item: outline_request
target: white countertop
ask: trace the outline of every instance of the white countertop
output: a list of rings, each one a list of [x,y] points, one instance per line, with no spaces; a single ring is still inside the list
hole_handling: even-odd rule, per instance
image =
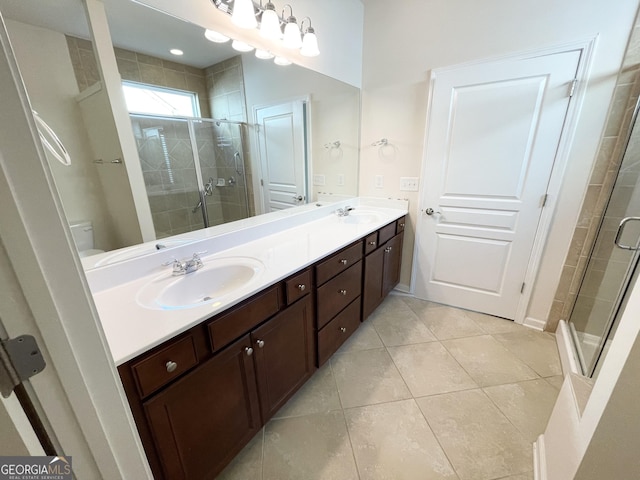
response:
[[[370,199],[361,198],[312,209],[305,205],[302,215],[291,214],[273,221],[234,230],[225,227],[223,233],[217,234],[212,230],[204,234],[205,238],[174,248],[169,248],[141,257],[87,271],[87,276],[114,361],[119,365],[234,305],[303,268],[344,247],[407,213],[407,201]],[[171,276],[171,267],[161,265],[175,257],[183,258],[204,250],[208,251],[202,257],[204,268],[188,275],[194,279],[211,264],[230,257],[247,257],[258,260],[264,267],[248,284],[215,302],[185,308],[147,307],[138,302],[138,292],[151,281],[160,277]],[[355,206],[356,210],[375,211],[380,221],[352,225],[334,214],[335,209],[346,205]]]

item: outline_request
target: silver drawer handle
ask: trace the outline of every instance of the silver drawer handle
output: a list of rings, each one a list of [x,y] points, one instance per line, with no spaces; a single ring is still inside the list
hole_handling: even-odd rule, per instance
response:
[[[391,252],[392,251],[392,247],[386,247],[384,251],[387,253]]]
[[[177,363],[173,361],[168,361],[166,364],[166,369],[168,373],[170,373],[174,372],[177,368]]]
[[[245,347],[245,349],[244,350],[247,356],[251,356],[253,353],[253,348],[249,347]]]
[[[347,294],[347,290],[346,289],[343,289],[339,290],[339,293],[344,296],[348,295]]]
[[[303,284],[298,284],[297,287],[300,291],[304,291],[306,288],[307,287]]]
[[[341,259],[339,262],[344,265],[346,265],[348,262],[348,260],[346,259]]]
[[[398,225],[402,228],[404,228],[405,227],[405,223],[401,223]]]
[[[347,329],[344,327],[340,327],[340,331],[343,333],[345,333]]]
[[[259,348],[263,348],[265,344],[266,343],[262,340],[258,340],[257,339],[256,344]]]
[[[371,241],[370,240],[369,245],[374,246],[376,245],[376,242],[375,241]]]

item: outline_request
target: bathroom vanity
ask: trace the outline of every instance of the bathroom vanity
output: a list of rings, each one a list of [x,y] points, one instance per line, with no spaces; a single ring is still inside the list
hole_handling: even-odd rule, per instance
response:
[[[231,232],[141,258],[88,271],[88,276],[106,333],[155,479],[213,479],[261,428],[366,319],[399,280],[406,202],[357,199],[343,204],[304,209],[239,232]],[[172,278],[170,266],[162,266],[171,255],[187,257],[203,249],[201,270]],[[217,284],[224,294],[189,295],[200,288],[199,277],[204,281],[229,274],[230,282]],[[356,206],[346,215],[336,215],[337,208]],[[126,272],[138,271],[132,280]]]

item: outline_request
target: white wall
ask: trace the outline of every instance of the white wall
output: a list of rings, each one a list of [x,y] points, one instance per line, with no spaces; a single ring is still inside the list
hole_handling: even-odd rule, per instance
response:
[[[589,83],[569,157],[560,197],[556,201],[556,210],[527,316],[546,321],[582,200],[618,72],[638,5],[638,0],[627,0],[616,2],[585,2],[578,0],[538,0],[469,2],[440,0],[394,2],[392,9],[386,0],[366,0],[363,63],[363,98],[360,194],[409,198],[412,211],[410,225],[412,230],[417,218],[417,193],[399,191],[399,176],[417,176],[421,169],[427,101],[427,77],[431,69],[598,37]],[[405,245],[401,283],[408,285],[413,244],[409,235]],[[382,156],[370,143],[384,136],[397,148],[393,155]],[[374,188],[374,175],[384,175],[384,189]]]
[[[61,196],[66,215],[69,220],[90,220],[94,222],[95,247],[108,250],[118,247],[106,207],[103,203],[103,192],[80,111],[75,98],[79,93],[65,37],[61,33],[9,20],[6,22],[11,41],[32,106],[53,129],[62,141],[71,156],[71,166],[63,166],[52,157],[48,157],[58,190]]]

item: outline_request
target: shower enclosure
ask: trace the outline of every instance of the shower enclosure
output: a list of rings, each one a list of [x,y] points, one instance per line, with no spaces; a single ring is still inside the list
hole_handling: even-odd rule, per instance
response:
[[[569,326],[572,334],[577,354],[584,376],[596,376],[617,327],[619,316],[624,307],[627,296],[636,281],[640,244],[640,128],[637,122],[638,107],[636,107],[633,126],[631,130],[613,189],[600,222],[599,230],[578,292],[576,301],[569,319]]]
[[[249,217],[254,214],[253,210],[249,162],[246,157],[246,123],[200,118],[167,117],[135,114],[130,114],[147,192],[157,239]]]

